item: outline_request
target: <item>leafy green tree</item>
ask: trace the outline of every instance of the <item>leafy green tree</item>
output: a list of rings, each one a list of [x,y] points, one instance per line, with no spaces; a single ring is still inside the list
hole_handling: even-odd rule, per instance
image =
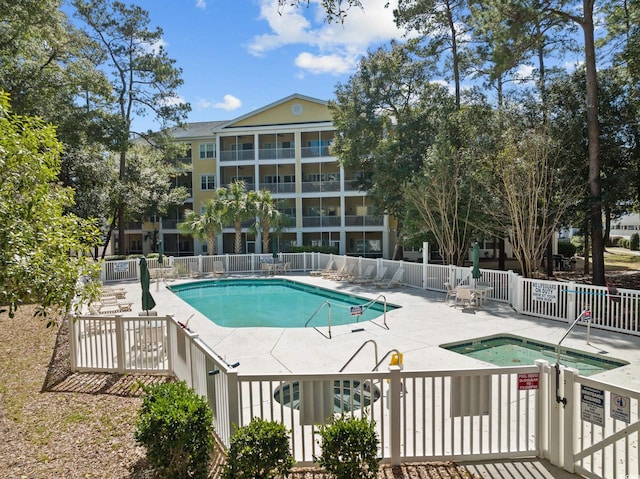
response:
[[[542,259],[547,245],[559,229],[567,209],[578,202],[584,190],[584,182],[577,176],[563,174],[563,159],[559,154],[547,126],[528,128],[521,125],[516,121],[510,121],[510,125],[502,135],[501,149],[490,164],[497,181],[493,183],[490,192],[491,196],[496,199],[496,207],[490,210],[491,218],[506,231],[524,276],[529,277],[540,268]]]
[[[199,240],[207,243],[207,251],[209,255],[215,255],[215,245],[217,236],[222,232],[224,225],[224,219],[226,215],[225,202],[218,200],[217,195],[211,199],[204,205],[202,213],[198,213],[194,211],[188,210],[185,212],[184,221],[177,225],[179,231],[184,234],[191,235]]]
[[[84,255],[98,240],[98,230],[93,223],[63,212],[73,201],[72,191],[59,185],[57,179],[60,167],[59,157],[62,146],[56,139],[54,127],[37,118],[16,115],[11,112],[9,96],[2,91],[0,99],[0,174],[3,180],[0,184],[0,298],[0,304],[8,305],[11,317],[21,303],[34,302],[40,305],[38,313],[44,316],[55,310],[65,312],[71,309],[76,293],[82,297],[90,293],[76,286],[79,278],[85,275],[95,277],[98,266],[87,261]]]
[[[460,109],[461,103],[461,82],[469,66],[470,53],[468,49],[470,33],[468,17],[469,11],[467,0],[398,0],[398,5],[394,13],[396,24],[407,29],[409,34],[418,33],[422,46],[421,52],[425,57],[434,59],[438,62],[444,60],[445,75],[453,80],[456,106]]]
[[[269,249],[269,245],[273,228],[277,235],[286,225],[285,217],[278,211],[277,203],[269,190],[261,190],[254,193],[252,198],[255,202],[253,208],[256,214],[256,221],[252,227],[252,231],[260,233],[262,253],[266,253]]]
[[[127,221],[140,221],[145,218],[155,215],[163,216],[171,205],[182,204],[189,194],[185,187],[174,187],[172,180],[180,171],[172,164],[166,160],[162,151],[149,145],[139,142],[129,148],[128,159],[123,178],[119,172],[119,154],[115,153],[107,157],[105,161],[110,165],[111,178],[106,195],[109,201],[109,206],[104,211],[118,211],[119,205],[126,205],[123,218]],[[107,239],[104,244],[103,257],[108,243],[108,236],[114,228],[108,227],[106,231]],[[113,224],[115,217],[109,217],[106,222]]]
[[[169,124],[182,122],[191,107],[179,99],[177,89],[182,85],[181,70],[175,66],[175,61],[168,56],[161,44],[162,29],[149,30],[149,13],[139,7],[112,0],[73,0],[77,17],[86,24],[92,39],[102,47],[105,61],[101,66],[110,71],[110,82],[113,93],[110,109],[116,116],[111,135],[114,150],[118,152],[120,181],[124,181],[126,173],[128,152],[131,145],[130,141],[133,136],[148,137],[144,132],[137,132],[132,129],[135,117],[151,114],[160,122],[162,129]],[[124,253],[126,203],[120,202],[113,216],[116,220],[119,233],[119,254]],[[124,202],[125,196],[120,194],[119,199]]]
[[[450,264],[460,264],[464,258],[472,239],[477,238],[481,232],[487,235],[497,235],[495,224],[486,218],[487,192],[483,175],[484,161],[492,152],[491,124],[494,114],[488,107],[479,105],[467,105],[447,116],[443,117],[434,142],[426,151],[420,173],[413,176],[411,182],[405,190],[404,197],[410,207],[407,215],[413,217],[412,227],[419,229],[410,233],[427,232],[434,236],[445,261]],[[416,218],[421,220],[418,224]]]
[[[406,204],[403,193],[414,174],[420,169],[424,152],[433,142],[440,119],[455,109],[455,104],[446,89],[430,82],[429,62],[415,56],[411,47],[392,43],[389,49],[381,48],[361,60],[358,70],[345,85],[336,85],[336,100],[329,104],[337,134],[332,145],[332,152],[344,167],[364,174],[355,182],[357,187],[368,192],[378,211],[389,213],[400,219],[405,218]],[[399,258],[401,253],[402,223],[398,229],[397,246],[394,257]]]
[[[254,217],[256,213],[254,200],[255,194],[254,190],[248,193],[244,181],[234,181],[225,188],[223,187],[218,189],[218,199],[224,203],[225,219],[233,225],[235,233],[234,250],[235,254],[242,254],[242,223]]]

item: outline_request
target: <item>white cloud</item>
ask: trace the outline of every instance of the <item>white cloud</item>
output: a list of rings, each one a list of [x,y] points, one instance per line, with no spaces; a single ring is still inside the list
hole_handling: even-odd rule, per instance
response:
[[[206,1],[204,0],[196,0],[196,7],[202,9],[202,10],[206,9]]]
[[[303,52],[296,57],[295,64],[300,68],[315,74],[329,73],[338,75],[347,73],[353,69],[356,62],[347,59],[336,54],[328,55],[315,55],[307,52]]]
[[[185,104],[187,103],[185,99],[182,97],[178,95],[173,95],[175,96],[168,96],[163,98],[163,105],[168,106],[172,106],[176,105]]]
[[[533,77],[534,65],[529,65],[523,64],[525,65],[520,65],[513,75],[514,80],[518,81],[520,83],[533,83]]]
[[[208,100],[204,99],[199,99],[196,104],[196,107],[201,110],[208,109],[221,109],[227,111],[232,111],[237,109],[242,106],[242,101],[232,95],[226,94],[223,99],[223,102],[212,102]]]
[[[371,46],[394,39],[402,39],[402,32],[396,28],[393,18],[393,10],[397,5],[397,0],[392,0],[388,8],[384,8],[384,3],[379,0],[362,0],[363,9],[353,8],[349,11],[343,24],[325,22],[325,11],[319,5],[319,0],[312,0],[309,8],[304,4],[297,8],[288,5],[279,11],[276,0],[261,0],[260,20],[266,21],[270,31],[254,37],[247,47],[250,54],[257,56],[265,56],[271,51],[287,46],[294,45],[302,46],[306,49],[293,60],[298,67],[311,73],[344,73],[354,69],[358,60]]]

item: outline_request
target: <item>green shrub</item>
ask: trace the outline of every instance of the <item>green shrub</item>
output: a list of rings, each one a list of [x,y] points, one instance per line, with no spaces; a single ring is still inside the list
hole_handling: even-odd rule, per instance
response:
[[[375,421],[369,420],[365,417],[359,418],[343,416],[339,418],[334,418],[330,424],[320,426],[318,431],[322,439],[321,448],[321,456],[315,458],[318,464],[337,479],[372,479],[376,477],[379,468],[378,447],[379,441],[375,429]]]
[[[580,255],[584,255],[584,245],[585,241],[583,236],[574,235],[570,240],[570,243],[576,247],[576,253]]]
[[[329,254],[339,254],[339,250],[338,247],[332,246],[331,247],[327,246],[316,246],[305,245],[301,246],[291,247],[291,253],[312,252],[317,252]]]
[[[255,417],[248,425],[238,429],[231,438],[227,459],[222,475],[223,479],[272,479],[276,474],[283,475],[288,475],[295,462],[290,452],[288,433],[283,424]]]
[[[577,247],[569,241],[558,241],[558,254],[562,255],[565,257],[571,257],[575,255],[577,250]]]
[[[618,247],[619,245],[619,243],[622,238],[623,237],[617,236],[613,236],[611,237],[610,237],[608,242],[607,245],[608,246]]]
[[[194,478],[196,479],[208,477],[214,442],[213,436],[212,413],[206,400],[198,395],[183,382],[171,382],[142,387],[145,393],[136,426],[135,438],[138,443],[146,447],[148,461],[155,468],[159,477],[170,479]]]
[[[630,238],[629,241],[629,249],[633,251],[638,251],[640,248],[640,235],[637,233],[633,233]]]
[[[621,238],[619,242],[619,247],[623,248],[630,249],[630,240],[626,238]]]

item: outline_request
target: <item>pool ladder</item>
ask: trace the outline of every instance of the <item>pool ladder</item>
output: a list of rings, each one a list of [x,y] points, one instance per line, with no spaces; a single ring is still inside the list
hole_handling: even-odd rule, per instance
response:
[[[400,352],[395,348],[390,350],[385,354],[381,360],[378,360],[378,347],[376,341],[372,339],[365,341],[343,366],[339,372],[343,372],[346,368],[351,362],[364,348],[367,344],[371,343],[374,345],[375,365],[372,371],[376,371],[379,367],[386,359],[391,354],[397,354],[397,357],[400,358]]]
[[[387,302],[385,295],[378,295],[376,298],[363,305],[362,313],[366,312],[372,305],[377,303],[378,299],[383,298],[383,326],[381,326],[376,323],[372,321],[370,321],[380,327],[384,327],[385,329],[389,329],[389,328],[386,322]],[[328,338],[331,339],[332,338],[331,329],[331,303],[328,301],[324,301],[315,311],[311,316],[305,323],[306,328],[316,315],[326,306],[328,307],[328,317],[327,321],[328,327]],[[324,333],[314,326],[314,329],[324,336],[327,337]]]

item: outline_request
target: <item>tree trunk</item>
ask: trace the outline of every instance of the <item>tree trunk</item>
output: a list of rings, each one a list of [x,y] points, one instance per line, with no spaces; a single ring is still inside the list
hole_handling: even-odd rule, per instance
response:
[[[586,103],[588,134],[588,155],[590,200],[591,198],[590,213],[593,271],[593,285],[605,286],[604,252],[604,241],[602,229],[602,204],[600,180],[600,159],[599,140],[600,130],[598,116],[597,80],[593,15],[594,0],[583,0],[584,18],[583,28],[584,36],[586,80]]]
[[[117,217],[118,227],[118,243],[117,254],[121,255],[125,255],[125,220],[124,222],[125,205],[121,202],[118,207]],[[124,182],[126,174],[126,151],[120,151],[120,168],[119,177],[120,181]]]
[[[506,261],[505,242],[504,238],[500,238],[499,241],[499,257],[498,266],[500,270],[505,271],[506,269]]]

